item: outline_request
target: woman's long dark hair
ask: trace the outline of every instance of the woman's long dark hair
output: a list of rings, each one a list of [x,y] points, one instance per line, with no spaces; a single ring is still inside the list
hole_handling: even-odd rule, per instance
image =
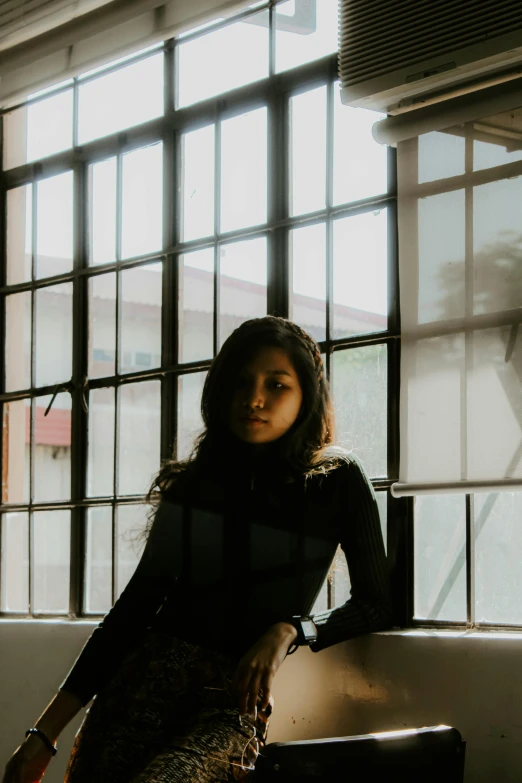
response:
[[[241,324],[226,340],[211,365],[204,384],[201,402],[201,412],[205,428],[196,439],[189,457],[182,460],[170,459],[163,464],[149,491],[147,500],[154,503],[164,496],[168,496],[178,483],[191,476],[214,474],[221,469],[231,472],[244,461],[246,453],[244,447],[228,426],[228,414],[237,379],[245,363],[266,346],[280,347],[286,351],[298,376],[302,391],[302,405],[297,419],[287,432],[270,446],[270,463],[277,466],[277,476],[302,476],[305,482],[310,475],[327,472],[337,464],[336,459],[325,454],[326,448],[334,442],[334,409],[318,344],[307,332],[289,320],[274,315],[249,320]]]

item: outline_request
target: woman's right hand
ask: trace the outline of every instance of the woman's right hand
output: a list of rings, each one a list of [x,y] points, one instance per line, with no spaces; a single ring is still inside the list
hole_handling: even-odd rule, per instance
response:
[[[9,761],[6,766],[2,783],[39,783],[41,780],[52,758],[52,754],[39,737],[31,734],[17,749]]]

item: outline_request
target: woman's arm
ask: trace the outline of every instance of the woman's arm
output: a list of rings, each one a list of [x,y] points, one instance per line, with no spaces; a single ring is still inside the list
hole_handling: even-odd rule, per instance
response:
[[[347,560],[351,585],[351,598],[340,607],[314,615],[313,619],[318,629],[318,639],[310,648],[316,652],[339,642],[361,635],[389,628],[392,624],[392,611],[388,570],[378,508],[373,488],[357,459],[351,455],[346,458],[346,464],[338,468],[336,500],[336,511],[338,522],[338,538]]]
[[[2,783],[34,783],[41,780],[52,758],[52,753],[40,736],[36,735],[29,735],[17,749],[6,766]],[[40,729],[54,745],[63,730],[82,708],[82,704],[78,697],[63,690],[55,696],[34,725],[34,727]]]

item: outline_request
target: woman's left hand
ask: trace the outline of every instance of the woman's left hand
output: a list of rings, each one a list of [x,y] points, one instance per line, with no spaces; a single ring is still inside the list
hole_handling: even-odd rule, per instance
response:
[[[270,701],[272,681],[280,666],[286,657],[288,649],[297,636],[297,632],[293,624],[282,622],[271,626],[268,630],[248,651],[240,661],[232,682],[232,688],[238,699],[240,715],[253,714],[256,704],[261,711],[266,709]]]

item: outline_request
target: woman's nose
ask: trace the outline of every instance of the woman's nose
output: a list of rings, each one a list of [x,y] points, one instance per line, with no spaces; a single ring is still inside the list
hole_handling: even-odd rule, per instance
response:
[[[263,391],[261,387],[253,384],[246,388],[245,387],[243,398],[244,404],[247,404],[253,407],[265,404],[264,403],[264,395]]]

